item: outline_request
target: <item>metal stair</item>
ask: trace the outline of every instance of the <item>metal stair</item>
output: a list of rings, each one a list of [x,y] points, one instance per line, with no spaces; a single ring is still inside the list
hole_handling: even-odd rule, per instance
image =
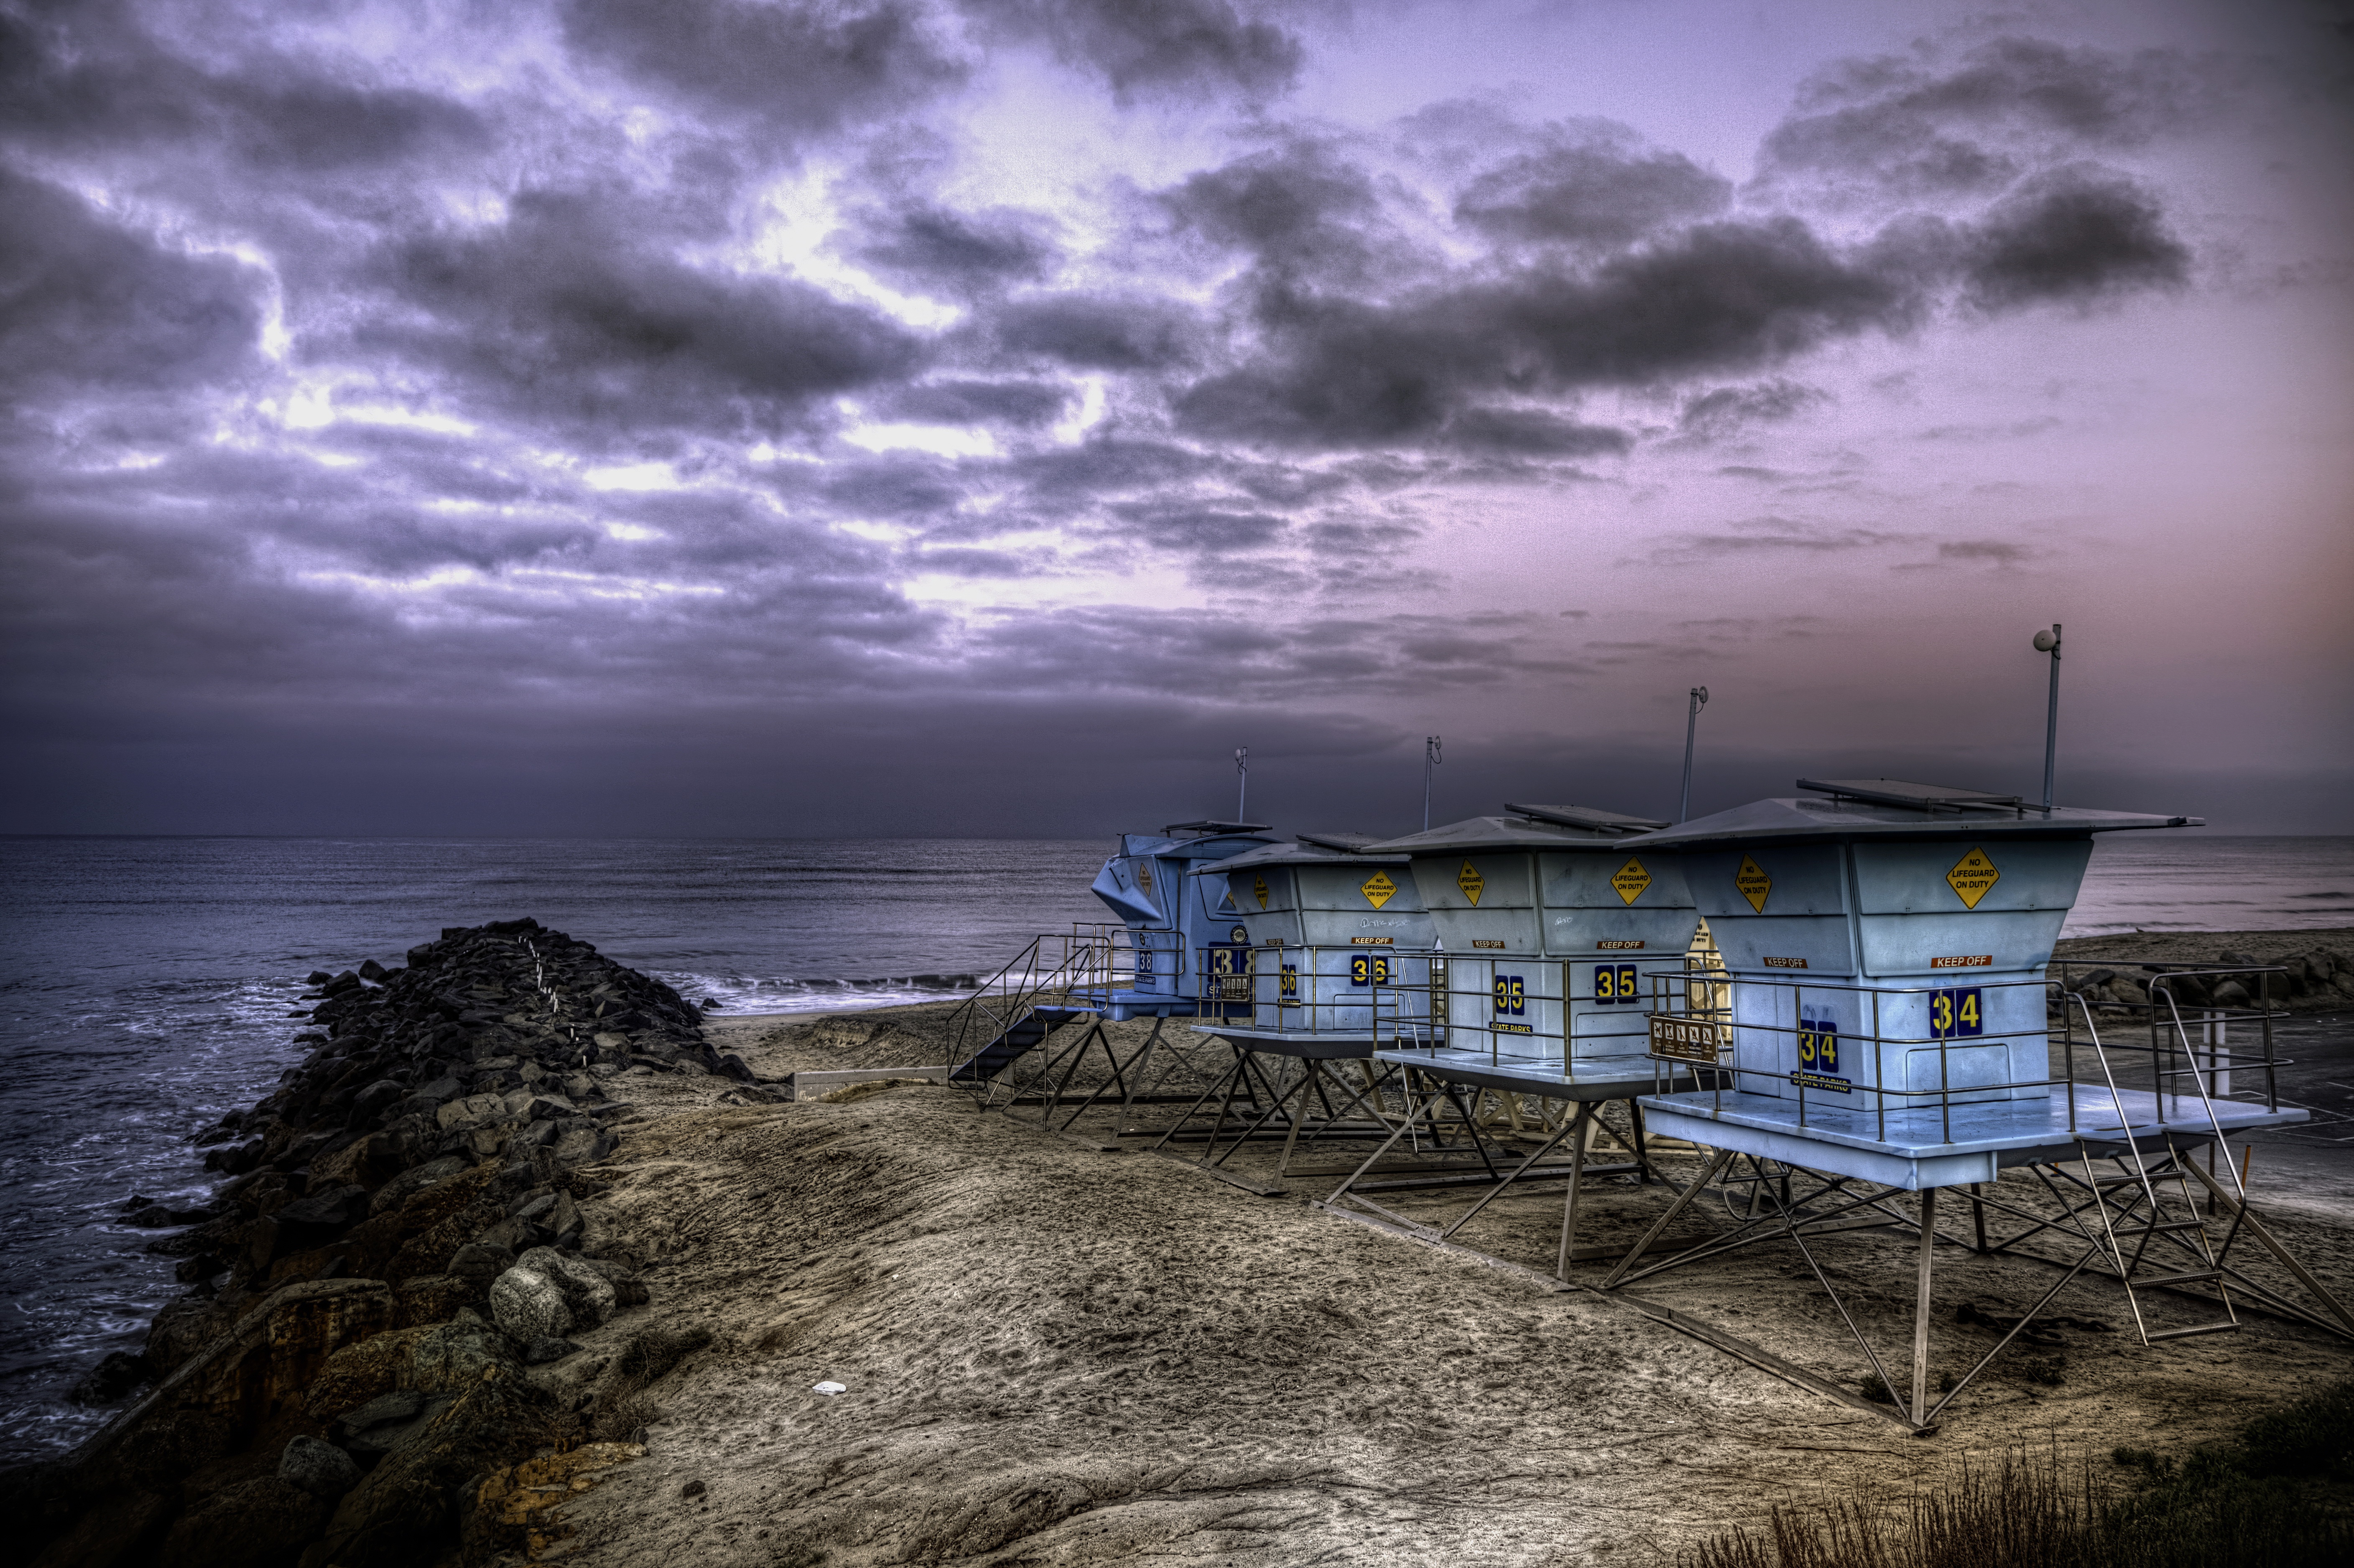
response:
[[[1082,1008],[1033,1006],[967,1059],[952,1067],[949,1077],[951,1083],[979,1085],[991,1079],[1039,1045],[1059,1027],[1089,1011]]]
[[[1073,997],[1075,989],[1108,982],[1112,957],[1110,938],[1084,927],[1072,932],[1037,937],[960,1005],[949,1020],[950,1082],[986,1098],[1000,1074],[1037,1049],[1057,1028],[1079,1016],[1099,1011]]]

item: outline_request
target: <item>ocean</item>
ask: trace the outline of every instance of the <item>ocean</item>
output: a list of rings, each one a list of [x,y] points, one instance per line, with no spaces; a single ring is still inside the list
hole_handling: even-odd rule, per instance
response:
[[[65,1402],[73,1381],[111,1350],[139,1348],[148,1318],[174,1293],[170,1261],[145,1253],[149,1234],[116,1223],[130,1193],[189,1207],[212,1188],[190,1138],[222,1114],[261,1098],[292,1062],[302,976],[376,959],[389,965],[444,927],[529,915],[727,1012],[831,1011],[958,995],[1041,933],[1106,917],[1087,889],[1109,840],[633,841],[107,838],[0,838],[0,1465],[59,1452],[108,1417]],[[2148,835],[2104,838],[2066,932],[2281,929],[2354,925],[2354,839]]]

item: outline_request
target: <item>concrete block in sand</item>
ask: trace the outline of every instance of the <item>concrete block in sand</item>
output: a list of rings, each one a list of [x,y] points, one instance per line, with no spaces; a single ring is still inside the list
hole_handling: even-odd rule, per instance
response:
[[[519,1342],[566,1338],[577,1330],[599,1326],[610,1317],[615,1306],[614,1287],[601,1274],[572,1256],[547,1247],[535,1247],[523,1254],[514,1266],[493,1282],[489,1301],[500,1330]]]

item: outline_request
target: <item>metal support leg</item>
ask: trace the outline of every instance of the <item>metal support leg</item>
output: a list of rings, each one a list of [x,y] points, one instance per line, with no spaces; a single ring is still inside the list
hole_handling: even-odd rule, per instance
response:
[[[1986,1224],[1985,1205],[1981,1194],[1981,1183],[1972,1182],[1969,1186],[1975,1229],[1976,1244],[1975,1250],[1983,1255],[1988,1249]]]
[[[1606,1290],[1615,1287],[1622,1276],[1643,1256],[1652,1242],[1664,1233],[1670,1223],[1697,1199],[1710,1182],[1735,1157],[1733,1150],[1718,1150],[1698,1178],[1683,1192],[1604,1280],[1600,1288]]]
[[[1573,1120],[1570,1138],[1572,1164],[1568,1190],[1566,1194],[1555,1277],[1566,1283],[1568,1266],[1571,1260],[1581,1198],[1588,1121],[1593,1118],[1593,1102],[1579,1102]]]
[[[1916,1317],[1914,1330],[1912,1404],[1913,1418],[1917,1426],[1925,1422],[1927,1406],[1932,1269],[1936,1235],[1935,1220],[1937,1189],[1928,1187],[1921,1192],[1916,1295]]]

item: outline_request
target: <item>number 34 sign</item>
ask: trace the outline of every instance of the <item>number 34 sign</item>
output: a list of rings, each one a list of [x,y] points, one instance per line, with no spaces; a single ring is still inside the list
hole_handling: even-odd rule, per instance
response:
[[[1938,989],[1929,993],[1930,1035],[1936,1040],[1980,1036],[1983,1033],[1982,995],[1978,988]]]

